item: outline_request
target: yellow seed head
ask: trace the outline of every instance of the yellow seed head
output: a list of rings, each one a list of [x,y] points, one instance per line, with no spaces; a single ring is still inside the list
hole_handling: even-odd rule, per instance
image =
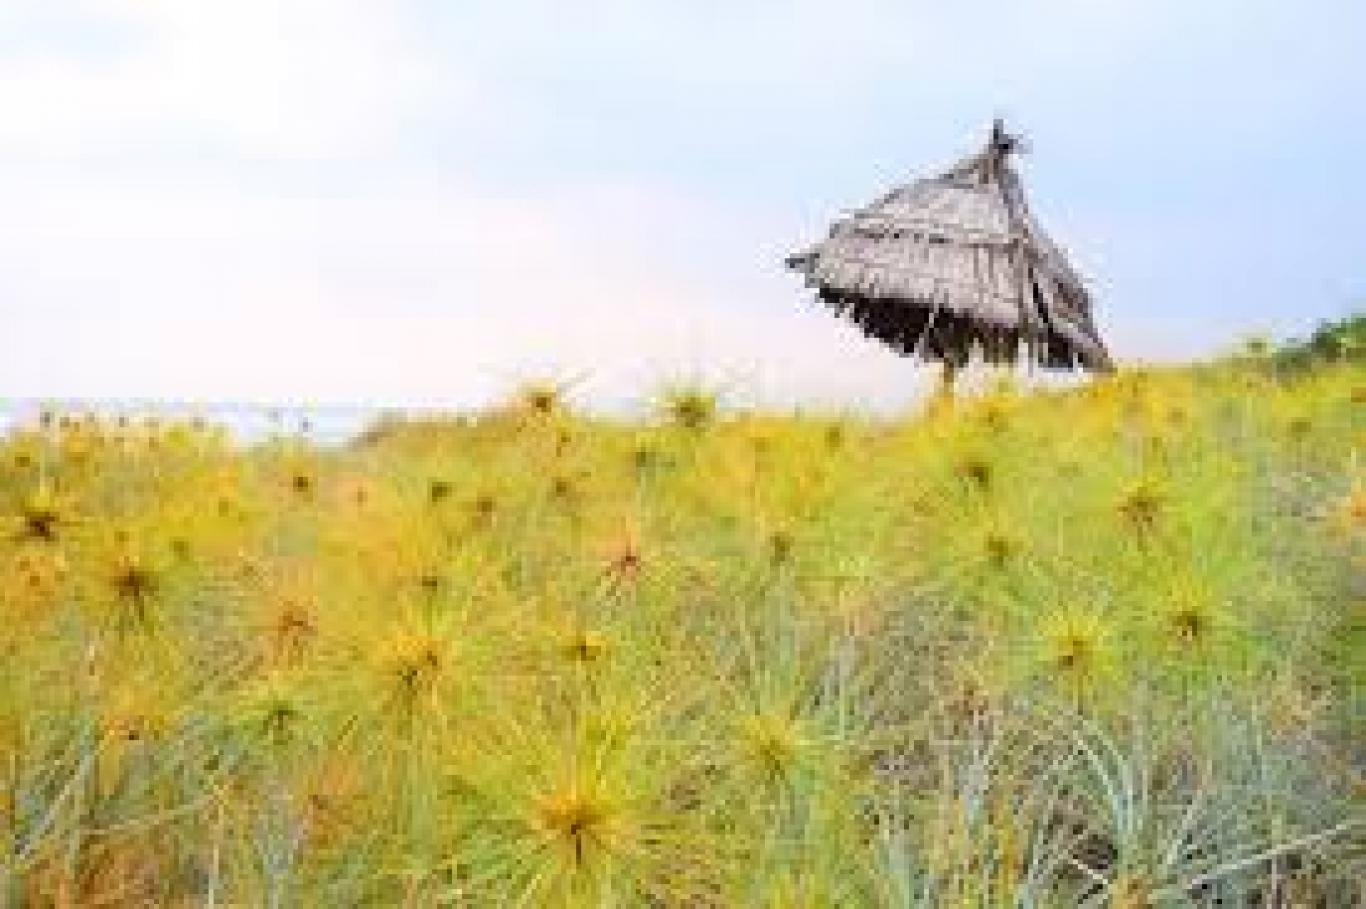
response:
[[[602,797],[572,787],[563,791],[546,794],[537,801],[533,815],[533,827],[542,838],[568,858],[575,869],[581,869],[614,850],[618,831],[618,812],[612,804]]]
[[[584,629],[573,633],[566,642],[563,649],[565,656],[572,662],[584,665],[597,663],[607,655],[609,644],[605,636],[596,631]]]
[[[27,499],[23,504],[20,517],[20,536],[24,539],[45,542],[53,542],[57,540],[66,519],[62,508],[53,489],[45,483],[39,486]]]

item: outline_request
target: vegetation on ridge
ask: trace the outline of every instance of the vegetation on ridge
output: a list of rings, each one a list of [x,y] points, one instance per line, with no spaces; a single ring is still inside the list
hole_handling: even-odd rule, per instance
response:
[[[535,386],[497,410],[447,423],[386,424],[346,450],[324,450],[287,436],[241,450],[210,426],[107,423],[55,414],[0,441],[0,904],[759,906],[1349,905],[1363,898],[1361,699],[1366,591],[1366,478],[1361,461],[1366,374],[1358,363],[1319,367],[1289,382],[1244,363],[1194,370],[1124,372],[1060,394],[995,392],[897,421],[726,412],[704,391],[670,391],[656,423],[625,425],[578,415],[555,386]]]

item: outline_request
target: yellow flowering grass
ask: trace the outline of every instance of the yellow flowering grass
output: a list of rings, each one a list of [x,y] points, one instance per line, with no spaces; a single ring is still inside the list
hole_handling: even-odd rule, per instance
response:
[[[1361,705],[1366,508],[1361,369],[1331,368],[1284,381],[1242,364],[1130,372],[1065,391],[1023,393],[1008,386],[902,418],[732,412],[706,389],[666,389],[652,418],[623,423],[576,413],[570,386],[534,384],[490,411],[445,420],[381,422],[346,447],[324,448],[290,436],[241,447],[215,427],[53,415],[0,439],[0,905],[1045,906],[1205,903],[1350,904],[1361,897]]]

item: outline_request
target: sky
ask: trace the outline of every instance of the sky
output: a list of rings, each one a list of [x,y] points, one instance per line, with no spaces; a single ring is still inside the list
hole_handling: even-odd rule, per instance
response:
[[[1171,361],[1214,354],[1253,334],[1293,335],[1366,303],[1366,5],[1350,0],[1035,0],[1031,2],[596,0],[0,0],[0,396],[471,406],[537,377],[568,382],[583,402],[607,406],[643,397],[667,383],[705,382],[740,403],[896,407],[918,395],[928,376],[820,309],[782,264],[783,256],[822,236],[829,219],[976,149],[995,115],[1027,135],[1032,151],[1021,163],[1035,212],[1093,285],[1100,329],[1121,361]]]

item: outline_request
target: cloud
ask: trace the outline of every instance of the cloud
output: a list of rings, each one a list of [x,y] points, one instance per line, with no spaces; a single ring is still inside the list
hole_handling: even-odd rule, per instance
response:
[[[582,393],[604,406],[628,406],[670,379],[722,383],[739,402],[838,404],[856,398],[886,408],[911,400],[921,379],[913,366],[860,339],[855,331],[818,311],[786,280],[757,307],[744,293],[763,293],[763,283],[698,278],[679,239],[734,230],[745,218],[641,186],[594,186],[523,199],[413,176],[363,193],[286,197],[191,180],[112,182],[97,176],[36,186],[0,181],[10,203],[0,215],[0,243],[11,253],[0,265],[0,300],[43,301],[8,316],[8,348],[0,365],[0,387],[18,396],[155,397],[196,400],[295,400],[476,404],[529,377],[582,377]]]
[[[340,0],[235,0],[226,3],[167,0],[84,0],[69,18],[55,18],[42,0],[21,0],[6,11],[9,26],[67,39],[20,45],[0,54],[0,147],[5,155],[49,158],[223,153],[247,157],[326,158],[372,154],[392,146],[410,118],[429,113],[437,98],[454,109],[474,97],[458,72],[437,66],[398,4]]]
[[[1317,136],[1349,93],[1351,17],[1320,11],[1321,28],[1283,4],[1065,1],[977,6],[849,0],[834,15],[828,2],[649,4],[604,1],[447,4],[423,0],[239,0],[217,3],[170,0],[10,0],[0,5],[0,394],[469,403],[530,375],[582,375],[592,400],[622,403],[664,378],[694,375],[728,384],[740,399],[893,405],[912,398],[925,376],[814,307],[781,264],[783,255],[892,182],[966,152],[991,113],[1018,114],[1040,149],[1027,174],[1039,214],[1098,284],[1102,324],[1120,355],[1176,357],[1208,352],[1239,331],[1311,318],[1315,299],[1337,299],[1360,273],[1350,225],[1365,201],[1351,156],[1363,137],[1349,117],[1333,142]]]

